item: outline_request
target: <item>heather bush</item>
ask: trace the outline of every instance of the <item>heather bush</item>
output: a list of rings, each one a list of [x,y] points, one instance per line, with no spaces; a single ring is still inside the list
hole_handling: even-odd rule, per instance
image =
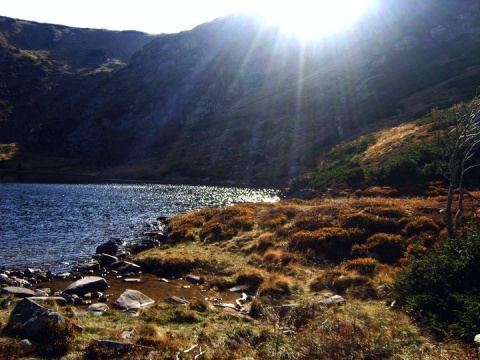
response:
[[[395,234],[400,232],[400,222],[396,219],[382,217],[363,212],[359,212],[357,213],[346,217],[343,222],[343,226],[349,228],[357,228],[365,230],[366,234],[372,235],[379,232],[387,233],[391,233]]]
[[[258,296],[262,297],[267,296],[275,298],[291,295],[294,289],[293,280],[290,278],[278,273],[272,273],[260,286],[258,290]]]
[[[287,206],[276,206],[263,211],[260,215],[258,223],[259,227],[264,230],[274,230],[283,225],[289,220],[294,217],[297,211],[295,207]]]
[[[440,229],[439,225],[437,225],[435,221],[428,217],[423,216],[413,220],[406,225],[403,231],[406,237],[409,237],[423,233],[429,233],[434,236],[438,236]]]
[[[314,211],[310,211],[302,212],[295,217],[292,227],[297,230],[312,231],[317,230],[321,228],[328,227],[332,227],[333,225],[332,221],[331,221],[329,216],[319,213],[318,210]]]
[[[480,319],[478,315],[480,291],[480,232],[479,228],[474,228],[454,239],[448,239],[416,258],[412,258],[407,267],[396,276],[395,289],[402,304],[417,317],[418,321],[439,337],[448,336],[454,336],[470,342],[476,334],[480,332]]]
[[[368,286],[370,279],[366,276],[360,275],[345,271],[337,270],[327,270],[320,273],[313,278],[310,283],[310,290],[315,291],[327,290],[332,291],[338,294],[345,294],[348,289],[365,286]]]
[[[356,259],[350,260],[345,263],[345,269],[355,271],[361,275],[372,277],[379,271],[381,265],[376,259],[370,258],[358,258]]]
[[[369,187],[363,191],[363,196],[378,197],[394,197],[398,196],[398,190],[394,188],[386,187]]]
[[[250,285],[253,288],[257,288],[264,282],[265,278],[265,273],[261,270],[252,267],[248,267],[236,276],[236,283],[241,285],[246,284]]]
[[[205,241],[216,241],[229,239],[236,235],[242,231],[247,231],[252,229],[254,225],[254,217],[255,213],[253,209],[245,205],[236,205],[223,210],[215,215],[203,225],[203,227],[200,233],[200,238]]]
[[[405,250],[405,243],[402,237],[399,235],[381,233],[377,233],[368,238],[365,244],[361,245],[366,249],[368,253],[374,253],[378,254],[379,260],[384,263],[395,263],[403,254]]]
[[[295,249],[300,250],[312,250],[319,254],[321,254],[330,260],[338,261],[341,260],[349,255],[351,248],[357,239],[358,235],[357,231],[350,232],[344,229],[332,227],[330,228],[324,228],[314,231],[299,231],[291,235],[290,240],[290,246]]]

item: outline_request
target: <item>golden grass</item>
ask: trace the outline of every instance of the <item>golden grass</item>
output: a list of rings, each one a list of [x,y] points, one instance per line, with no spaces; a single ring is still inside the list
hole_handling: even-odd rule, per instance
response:
[[[73,350],[65,358],[84,358],[86,346],[95,339],[105,338],[120,340],[122,331],[136,329],[136,335],[129,341],[158,349],[164,358],[175,356],[176,352],[196,344],[202,347],[207,359],[228,359],[248,356],[258,359],[364,358],[413,359],[474,359],[473,351],[462,345],[437,342],[422,333],[403,312],[389,310],[385,305],[393,275],[409,256],[425,251],[437,241],[431,234],[440,235],[443,230],[441,209],[444,205],[445,197],[422,199],[373,198],[363,197],[359,199],[318,199],[310,201],[288,201],[278,204],[239,205],[225,209],[208,209],[175,216],[170,222],[170,234],[178,234],[177,241],[171,245],[149,250],[137,255],[134,261],[142,265],[145,271],[163,269],[165,275],[177,276],[192,272],[207,277],[207,285],[226,290],[235,285],[250,284],[260,297],[253,304],[255,318],[213,307],[200,295],[183,307],[158,303],[142,311],[136,318],[111,309],[101,316],[89,314],[72,319],[85,329],[75,342]],[[325,308],[315,305],[320,292],[327,291],[344,294],[348,305],[341,307]],[[403,258],[397,260],[398,252],[384,265],[360,252],[375,252],[386,257],[396,245],[401,245]],[[297,307],[289,313],[282,314],[279,307],[286,303],[297,303]],[[10,309],[0,309],[0,325],[6,325]],[[226,226],[226,234],[212,234],[213,224]],[[357,259],[352,257],[352,249],[360,249]],[[288,336],[278,329],[293,330]],[[70,309],[58,309],[63,313],[72,313]],[[328,262],[318,260],[320,255],[324,255]]]
[[[398,151],[398,149],[411,143],[420,141],[425,138],[425,134],[429,132],[430,124],[419,126],[413,122],[394,127],[375,133],[376,142],[368,147],[368,148],[364,153],[370,162],[370,166],[377,164],[383,159],[387,157],[391,154]]]

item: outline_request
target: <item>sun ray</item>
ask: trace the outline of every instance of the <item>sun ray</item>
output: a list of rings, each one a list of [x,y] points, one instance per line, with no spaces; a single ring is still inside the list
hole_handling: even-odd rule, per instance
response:
[[[344,29],[352,24],[364,13],[373,6],[374,0],[323,0],[315,1],[307,0],[285,1],[279,1],[265,0],[252,3],[247,10],[258,14],[263,17],[267,23],[278,26],[283,33],[289,35],[294,35],[305,40],[322,36],[327,33],[331,33]]]

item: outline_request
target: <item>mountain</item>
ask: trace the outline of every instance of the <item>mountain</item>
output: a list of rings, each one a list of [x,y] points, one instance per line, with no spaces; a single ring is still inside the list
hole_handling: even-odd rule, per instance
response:
[[[220,183],[279,186],[291,177],[316,166],[322,154],[336,143],[415,119],[427,113],[434,107],[445,108],[454,103],[472,98],[480,81],[480,7],[476,1],[458,0],[424,0],[383,1],[350,29],[307,42],[284,35],[277,27],[265,25],[259,17],[234,15],[203,24],[190,31],[153,37],[139,33],[67,28],[2,18],[0,35],[2,67],[10,69],[0,75],[0,143],[17,143],[23,164],[33,169],[47,158],[73,159],[68,167],[45,161],[46,167],[107,177],[201,183]],[[27,162],[34,152],[36,161]]]

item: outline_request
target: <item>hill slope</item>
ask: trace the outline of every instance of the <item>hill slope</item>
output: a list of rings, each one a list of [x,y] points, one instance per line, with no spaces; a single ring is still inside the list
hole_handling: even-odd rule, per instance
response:
[[[26,145],[34,142],[43,150],[81,160],[92,165],[88,171],[99,175],[167,181],[216,182],[278,186],[291,176],[316,166],[322,152],[340,141],[419,117],[435,106],[443,107],[473,97],[480,78],[479,54],[480,10],[475,1],[430,1],[420,3],[412,1],[381,2],[378,8],[348,31],[307,43],[283,36],[277,28],[265,26],[258,18],[236,15],[201,25],[190,31],[155,38],[129,59],[126,66],[75,79],[77,86],[60,86],[58,96],[46,98],[55,100],[55,105],[41,107],[45,121],[25,120],[28,116],[9,102],[2,111],[1,133],[8,134],[8,142],[21,141]],[[19,76],[4,81],[19,84],[23,79]],[[4,135],[0,135],[0,142],[7,142]],[[45,95],[36,102],[44,103]],[[26,74],[21,67],[17,74]]]

